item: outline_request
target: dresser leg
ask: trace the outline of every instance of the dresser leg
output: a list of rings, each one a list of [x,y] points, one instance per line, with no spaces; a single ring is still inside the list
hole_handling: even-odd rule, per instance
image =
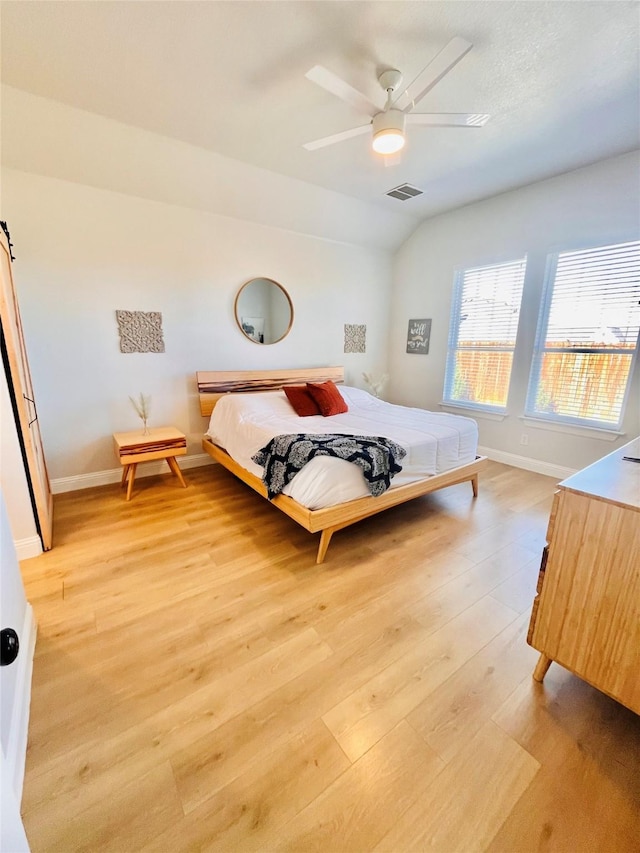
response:
[[[552,662],[552,659],[548,657],[542,652],[533,673],[533,679],[541,683]]]

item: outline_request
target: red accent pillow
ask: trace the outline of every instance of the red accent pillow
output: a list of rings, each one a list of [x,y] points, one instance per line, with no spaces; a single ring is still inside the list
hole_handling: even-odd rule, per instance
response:
[[[283,389],[290,403],[298,416],[305,417],[320,414],[319,406],[311,395],[306,386],[284,386]]]
[[[330,380],[320,384],[307,383],[307,388],[310,394],[317,404],[321,414],[325,417],[347,412],[348,408],[347,404],[333,381]]]

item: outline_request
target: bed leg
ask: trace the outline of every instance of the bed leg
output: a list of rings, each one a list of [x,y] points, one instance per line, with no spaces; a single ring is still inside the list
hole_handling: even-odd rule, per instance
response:
[[[333,529],[324,529],[321,533],[319,548],[318,550],[316,564],[320,564],[323,563],[333,532]]]
[[[473,497],[476,498],[478,497],[478,474],[472,475],[471,482],[473,493]]]

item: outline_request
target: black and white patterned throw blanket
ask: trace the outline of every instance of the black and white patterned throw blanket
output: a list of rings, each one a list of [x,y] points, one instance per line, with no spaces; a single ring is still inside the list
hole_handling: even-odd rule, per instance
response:
[[[331,434],[283,434],[275,437],[251,459],[264,467],[263,481],[267,488],[269,499],[275,498],[312,457],[321,456],[331,456],[341,458],[357,465],[361,468],[369,490],[373,496],[378,496],[388,489],[392,477],[403,469],[399,462],[406,454],[406,450],[393,441],[383,437]]]

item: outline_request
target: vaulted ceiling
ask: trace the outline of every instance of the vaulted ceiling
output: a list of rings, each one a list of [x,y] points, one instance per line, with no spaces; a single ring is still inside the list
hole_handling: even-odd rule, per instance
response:
[[[2,2],[2,80],[10,86],[138,127],[418,219],[637,148],[640,134],[639,5],[635,2],[483,2],[403,2],[318,2],[212,1],[138,2],[12,2]],[[368,118],[304,77],[311,65],[322,64],[372,99],[379,95],[378,73],[388,67],[401,70],[406,85],[456,35],[474,44],[472,49],[421,101],[418,112],[488,112],[491,121],[483,128],[412,127],[401,162],[388,167],[371,150],[367,134],[315,151],[304,150],[303,143],[366,123]],[[405,181],[419,187],[424,194],[404,203],[384,194]]]

